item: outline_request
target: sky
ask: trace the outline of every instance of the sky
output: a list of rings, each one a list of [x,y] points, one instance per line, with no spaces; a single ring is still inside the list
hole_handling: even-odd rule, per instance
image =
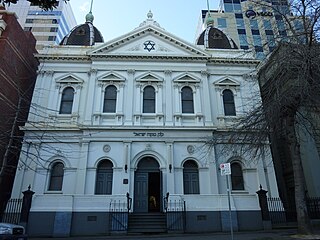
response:
[[[94,26],[98,28],[102,34],[105,42],[113,39],[129,32],[133,30],[140,25],[143,21],[147,19],[147,14],[150,9],[153,14],[153,19],[159,23],[161,27],[172,34],[185,40],[191,43],[195,41],[196,28],[198,24],[199,18],[202,10],[207,8],[207,0],[112,0],[94,0],[92,12],[94,16]],[[91,0],[69,0],[71,5],[78,24],[84,23],[86,14],[89,12],[90,8]],[[217,9],[218,7],[219,0],[209,0],[210,9]]]

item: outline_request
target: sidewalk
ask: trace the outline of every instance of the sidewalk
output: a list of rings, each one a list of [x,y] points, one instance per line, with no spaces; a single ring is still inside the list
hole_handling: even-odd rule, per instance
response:
[[[58,238],[29,238],[29,240],[83,240],[87,239],[92,240],[101,240],[105,239],[108,240],[113,239],[117,240],[126,239],[143,239],[162,240],[166,239],[173,240],[210,240],[214,239],[225,240],[231,240],[231,236],[230,233],[222,233],[218,233],[188,234],[159,234],[155,235],[151,234],[123,235],[94,236],[86,237],[80,237]],[[318,230],[313,236],[307,236],[297,235],[296,230],[292,229],[286,229],[284,230],[277,230],[250,232],[235,232],[233,239],[236,240],[297,240],[306,239],[313,240],[320,239],[320,233]]]

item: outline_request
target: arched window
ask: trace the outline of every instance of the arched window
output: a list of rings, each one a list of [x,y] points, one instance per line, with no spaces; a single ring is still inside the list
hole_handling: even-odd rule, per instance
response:
[[[144,88],[143,97],[143,113],[155,113],[155,91],[154,87],[150,86],[148,86]]]
[[[114,113],[116,112],[116,108],[117,92],[117,88],[115,86],[111,85],[107,87],[106,86],[104,97],[104,101],[103,112],[110,113]]]
[[[113,165],[111,161],[107,160],[102,160],[98,165],[97,169],[96,184],[95,190],[95,194],[102,195],[111,195],[112,193],[113,170]]]
[[[48,191],[61,191],[62,189],[63,180],[64,174],[64,167],[63,163],[59,162],[57,162],[53,164],[50,171],[50,178]]]
[[[242,168],[240,164],[241,163],[236,162],[232,162],[234,163],[231,163],[231,178],[232,190],[244,190],[244,184]]]
[[[224,112],[226,116],[236,116],[236,113],[234,100],[234,96],[232,91],[228,89],[227,89],[223,91],[223,96]]]
[[[189,87],[183,87],[181,91],[182,107],[182,113],[194,113],[193,93],[192,89]]]
[[[200,193],[199,188],[199,176],[198,167],[195,161],[191,160],[189,160],[185,162],[183,166],[183,172],[184,190],[184,194],[198,194]]]
[[[59,113],[62,114],[71,114],[72,112],[72,108],[74,96],[74,89],[72,87],[68,87],[64,89],[62,93],[60,109]]]

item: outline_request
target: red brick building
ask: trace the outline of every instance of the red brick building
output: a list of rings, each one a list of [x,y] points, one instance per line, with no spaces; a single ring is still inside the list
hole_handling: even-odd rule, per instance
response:
[[[19,130],[19,127],[24,125],[28,115],[30,104],[35,82],[37,68],[39,63],[34,57],[36,41],[31,32],[25,32],[18,23],[16,14],[6,11],[4,7],[0,6],[0,218],[6,203],[10,196],[20,151],[21,147],[23,132]]]

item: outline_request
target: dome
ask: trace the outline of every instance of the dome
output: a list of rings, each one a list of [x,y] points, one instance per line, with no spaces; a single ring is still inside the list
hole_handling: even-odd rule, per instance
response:
[[[203,45],[207,49],[238,49],[238,48],[234,41],[231,39],[224,33],[220,30],[216,28],[211,25],[207,25],[209,26],[202,32],[197,40],[197,45]]]
[[[86,22],[73,28],[69,33],[69,34],[64,37],[60,44],[61,45],[68,45],[87,46],[91,46],[95,44],[95,43],[104,42],[103,38],[100,32],[93,24],[93,16],[91,12],[86,16]]]

